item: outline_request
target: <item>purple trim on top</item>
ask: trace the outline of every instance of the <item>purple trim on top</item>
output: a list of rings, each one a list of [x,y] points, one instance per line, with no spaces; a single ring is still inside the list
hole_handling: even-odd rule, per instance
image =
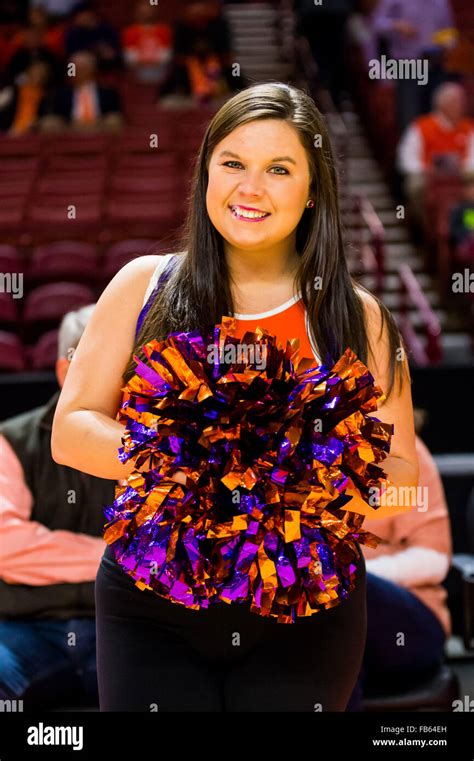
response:
[[[167,263],[163,271],[160,275],[156,284],[153,290],[150,294],[139,315],[137,322],[135,334],[135,341],[137,337],[142,324],[162,284],[166,282],[172,271],[172,268],[177,260],[177,255],[174,255]]]

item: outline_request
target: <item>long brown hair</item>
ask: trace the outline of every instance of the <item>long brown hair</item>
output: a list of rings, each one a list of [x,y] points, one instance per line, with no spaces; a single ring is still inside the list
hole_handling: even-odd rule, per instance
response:
[[[233,315],[234,307],[229,283],[230,277],[225,257],[222,238],[211,222],[206,209],[206,195],[210,157],[216,145],[237,127],[255,120],[272,118],[283,119],[296,129],[307,154],[310,171],[310,194],[316,203],[313,209],[305,209],[296,229],[296,249],[299,256],[299,265],[294,280],[308,314],[309,320],[321,360],[332,365],[349,345],[365,365],[369,351],[373,353],[368,341],[364,306],[359,291],[368,291],[352,279],[347,267],[342,234],[338,195],[338,183],[329,134],[323,117],[310,96],[300,89],[278,82],[250,85],[227,100],[211,120],[205,132],[196,160],[187,206],[187,215],[179,248],[183,251],[175,268],[168,280],[159,291],[144,320],[137,337],[133,352],[143,359],[142,346],[152,339],[162,340],[169,332],[195,330],[220,322],[223,315]],[[389,397],[397,372],[401,387],[403,363],[396,360],[397,350],[405,345],[390,311],[377,298],[383,325],[387,323],[390,346],[389,389],[383,389]],[[124,383],[133,375],[136,364],[131,356],[123,375]]]

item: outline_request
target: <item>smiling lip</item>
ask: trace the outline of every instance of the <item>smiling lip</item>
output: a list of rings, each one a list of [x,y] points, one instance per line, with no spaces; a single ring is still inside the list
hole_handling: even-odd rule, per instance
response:
[[[270,216],[270,213],[262,210],[251,207],[247,207],[239,204],[229,205],[229,209],[235,219],[247,221],[252,222],[257,222],[262,221]],[[238,213],[239,208],[246,211],[254,212],[265,215],[260,217],[247,217]]]

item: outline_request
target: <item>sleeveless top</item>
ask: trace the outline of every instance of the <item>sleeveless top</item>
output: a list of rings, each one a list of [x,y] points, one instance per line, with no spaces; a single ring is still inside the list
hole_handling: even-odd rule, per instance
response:
[[[255,331],[257,326],[264,328],[270,333],[276,335],[278,340],[286,347],[286,340],[297,337],[300,339],[299,358],[306,357],[314,360],[315,365],[321,363],[316,343],[313,336],[307,313],[301,298],[301,294],[297,294],[279,306],[263,312],[252,314],[245,314],[233,313],[232,315],[236,320],[235,337],[242,338],[246,331]],[[153,273],[144,296],[143,305],[137,323],[137,334],[156,293],[163,282],[170,274],[175,254],[167,254],[162,256],[160,261]]]

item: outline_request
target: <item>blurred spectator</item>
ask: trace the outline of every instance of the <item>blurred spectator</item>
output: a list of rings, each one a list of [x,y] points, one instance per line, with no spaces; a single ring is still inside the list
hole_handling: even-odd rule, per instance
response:
[[[180,18],[175,27],[175,38],[172,67],[170,77],[160,90],[163,105],[165,105],[176,96],[192,101],[203,102],[224,97],[231,91],[241,86],[243,79],[239,76],[233,76],[230,31],[226,20],[221,16],[219,2],[200,1],[191,3],[183,8]]]
[[[100,18],[98,13],[90,2],[81,2],[75,8],[72,15],[72,21],[66,32],[65,45],[67,55],[71,56],[76,52],[86,50],[92,52],[96,57],[100,70],[110,69],[121,65],[122,58],[119,33],[108,23]]]
[[[376,35],[374,34],[371,21],[371,16],[379,0],[358,0],[356,7],[356,11],[349,17],[347,24],[347,36],[350,43],[361,49],[364,61],[368,67],[369,61],[377,57],[379,53]]]
[[[69,16],[75,7],[79,4],[79,0],[30,0],[30,7],[40,7],[44,9],[52,21],[57,21],[65,19]]]
[[[380,0],[372,17],[373,31],[386,43],[386,55],[392,59],[426,59],[428,63],[428,81],[424,84],[419,84],[416,78],[396,78],[397,116],[400,130],[404,130],[410,122],[421,114],[429,111],[433,90],[448,78],[444,66],[444,58],[446,51],[455,44],[457,36],[449,0],[430,0],[428,9],[425,4],[411,0]]]
[[[463,194],[463,198],[461,202],[455,205],[451,211],[450,218],[449,231],[450,243],[458,248],[458,257],[464,260],[468,263],[474,262],[474,176],[469,176],[464,179]]]
[[[344,92],[348,89],[346,73],[348,68],[348,63],[346,55],[346,25],[350,15],[355,10],[356,0],[332,0],[315,5],[314,0],[295,0],[294,6],[298,16],[298,33],[304,35],[307,39],[318,67],[321,86],[328,90],[336,107],[341,108]]]
[[[169,64],[172,54],[173,32],[169,25],[157,21],[156,13],[158,7],[150,5],[149,0],[139,0],[135,10],[135,22],[124,29],[122,33],[122,45],[126,62],[131,70],[132,68],[138,80],[158,83],[164,80],[168,74]]]
[[[47,47],[43,38],[43,31],[37,26],[29,26],[22,30],[22,41],[11,57],[7,65],[5,75],[5,84],[10,84],[14,83],[18,76],[27,70],[32,63],[40,61],[46,63],[50,68],[51,74],[54,79],[59,69],[59,61],[56,55]]]
[[[405,179],[405,191],[409,199],[416,219],[420,217],[423,194],[427,172],[463,172],[468,173],[474,171],[474,121],[466,116],[466,96],[463,88],[459,83],[449,82],[440,86],[433,95],[433,112],[415,120],[403,134],[398,147],[397,164]]]
[[[0,131],[7,132],[11,135],[18,135],[26,133],[36,127],[40,118],[44,115],[47,101],[48,88],[50,83],[50,70],[48,64],[42,61],[33,61],[13,85],[9,85],[0,91]]]
[[[407,512],[390,517],[365,519],[363,527],[383,539],[376,549],[361,545],[366,560],[367,580],[367,608],[368,626],[366,647],[360,676],[350,702],[350,710],[360,710],[362,695],[368,686],[395,691],[424,676],[442,663],[445,642],[451,633],[451,620],[447,602],[447,593],[442,584],[450,567],[452,548],[449,515],[442,482],[433,457],[418,435],[416,445],[419,464],[419,485],[422,489],[423,499],[418,500],[418,505]]]
[[[19,699],[39,682],[45,691],[49,688],[59,695],[63,688],[70,695],[83,689],[91,698],[98,702],[97,687],[94,582],[105,545],[102,538],[103,518],[100,507],[113,501],[116,482],[95,477],[56,463],[51,457],[51,427],[60,391],[58,390],[45,405],[2,422],[0,430],[0,699]],[[75,349],[94,308],[93,304],[65,316],[60,326],[56,372],[57,383],[62,387]]]
[[[57,58],[62,60],[64,56],[64,42],[65,24],[52,22],[44,8],[41,6],[34,6],[29,9],[28,16],[28,27],[33,27],[38,30],[42,45],[53,53]],[[9,43],[9,56],[11,57],[18,48],[24,47],[25,41],[25,28],[18,31],[12,38]]]
[[[94,55],[87,51],[81,51],[72,56],[70,63],[75,65],[75,75],[71,77],[72,85],[60,88],[55,93],[47,114],[42,120],[41,125],[43,130],[47,131],[62,130],[68,126],[75,130],[83,131],[114,130],[121,128],[122,124],[121,106],[119,96],[115,88],[98,84],[96,80],[96,61]]]

